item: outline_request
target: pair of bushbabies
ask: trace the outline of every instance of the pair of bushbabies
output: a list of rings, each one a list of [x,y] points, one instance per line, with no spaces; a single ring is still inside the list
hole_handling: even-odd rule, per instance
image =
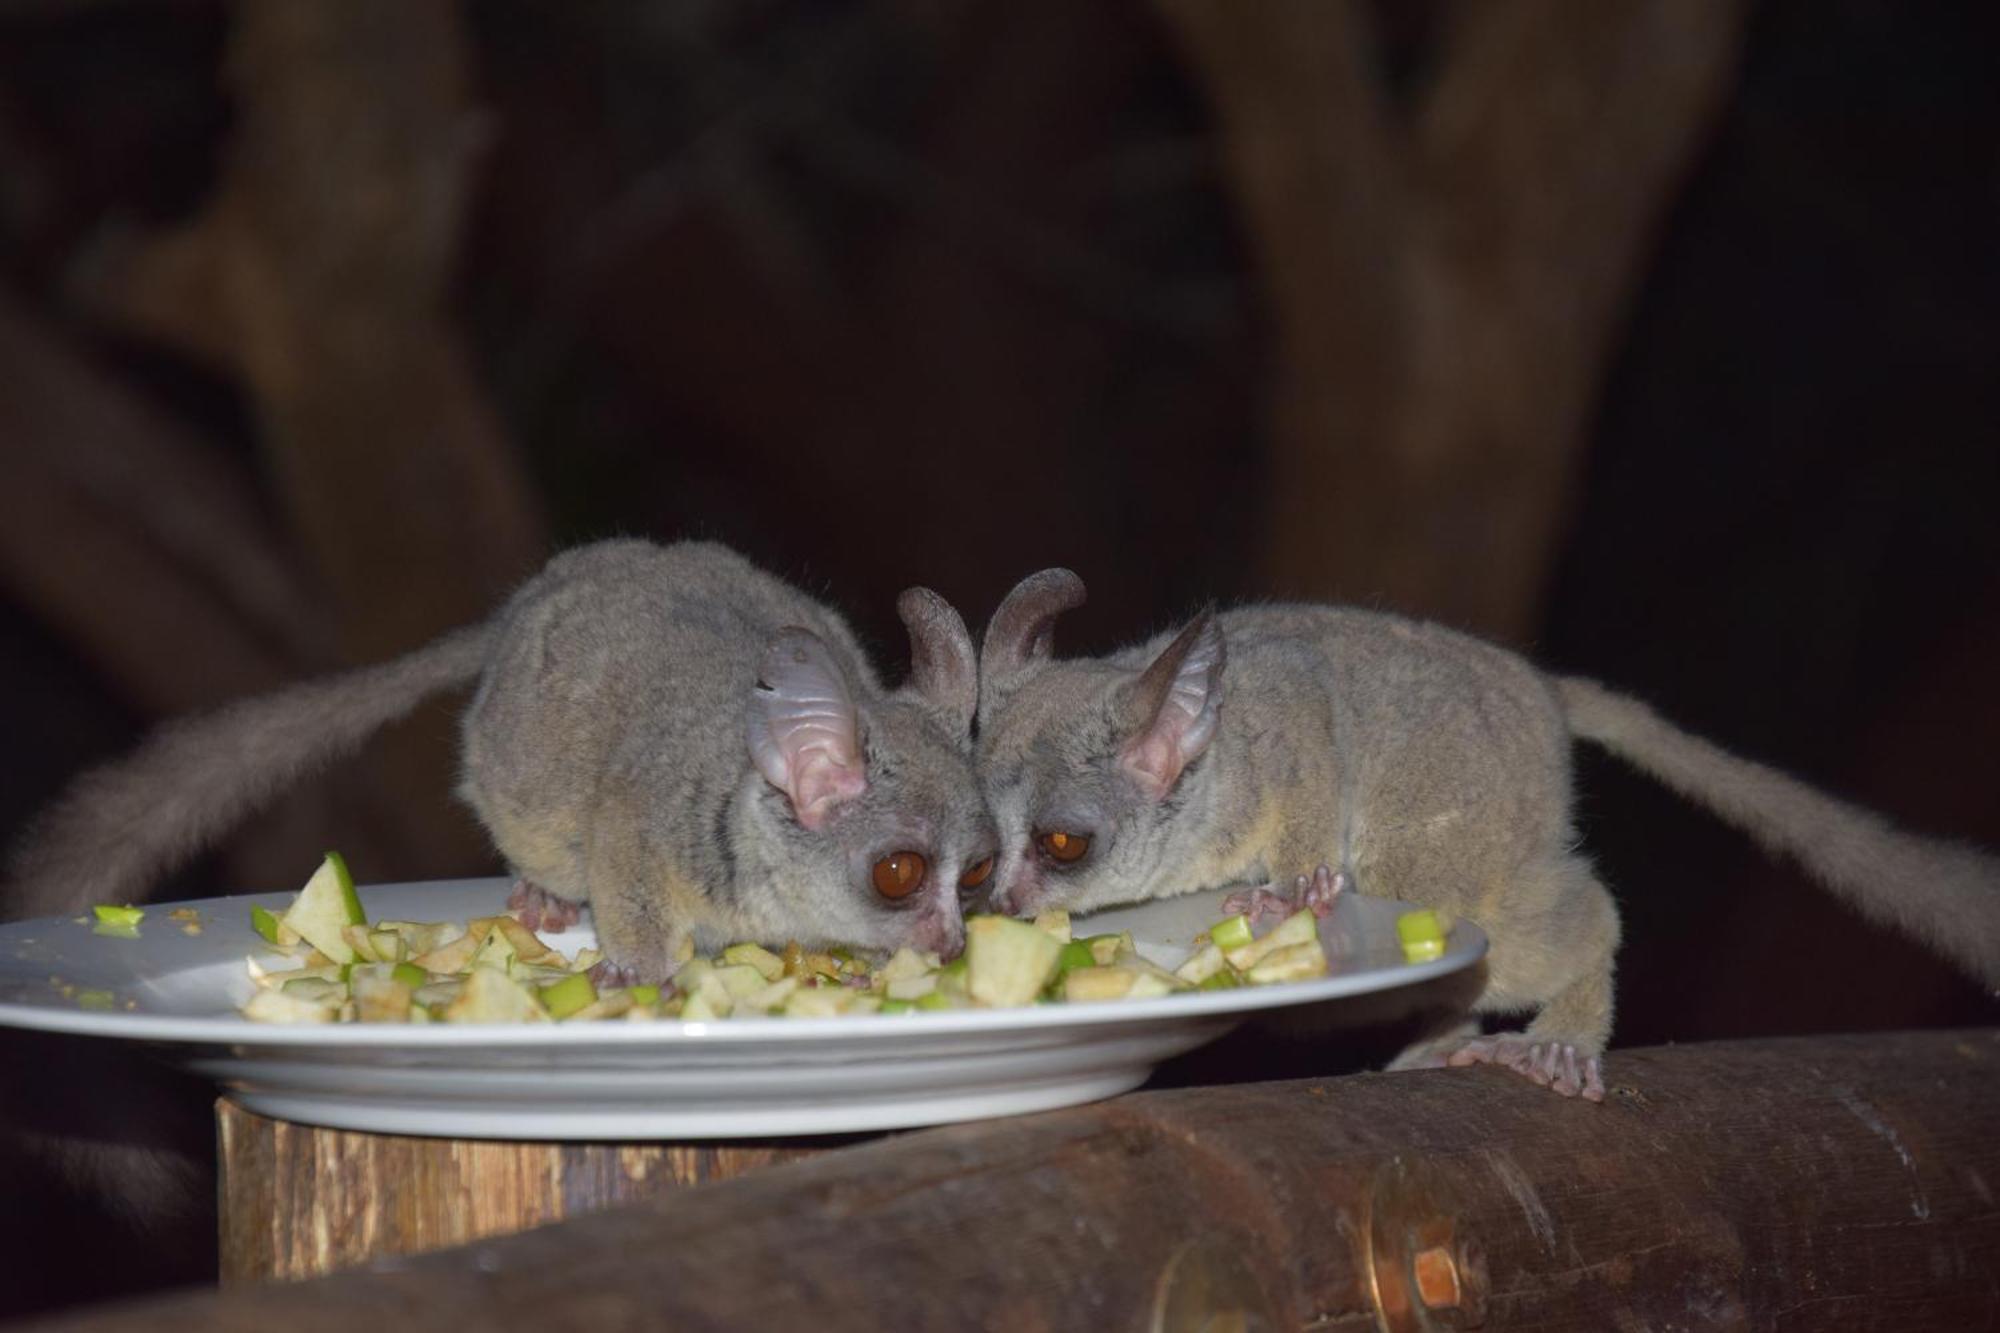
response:
[[[1617,908],[1576,846],[1569,751],[1577,737],[1601,744],[1804,866],[1866,913],[1910,932],[1992,984],[2000,983],[2000,864],[1980,851],[1925,840],[1668,726],[1643,705],[1584,680],[1550,677],[1509,651],[1436,626],[1349,607],[1268,605],[1201,614],[1177,631],[1101,659],[1057,660],[1052,627],[1085,597],[1076,575],[1051,569],[1024,579],[995,611],[977,651],[960,615],[933,591],[912,588],[897,603],[912,644],[910,681],[889,691],[837,613],[720,545],[613,541],[560,554],[488,620],[393,662],[306,684],[165,728],[129,759],[88,776],[44,821],[17,864],[16,894],[49,910],[144,895],[148,882],[288,783],[445,687],[478,681],[463,720],[462,792],[521,881],[511,905],[533,924],[564,924],[587,901],[609,964],[633,979],[664,980],[688,951],[746,938],[958,951],[967,910],[1089,909],[1227,885],[1260,884],[1321,902],[1339,884],[1473,918],[1492,942],[1473,1010],[1400,1058],[1403,1065],[1497,1061],[1567,1094],[1602,1097],[1598,1057],[1610,1033]],[[1532,1011],[1526,1032],[1479,1036],[1476,1013]]]

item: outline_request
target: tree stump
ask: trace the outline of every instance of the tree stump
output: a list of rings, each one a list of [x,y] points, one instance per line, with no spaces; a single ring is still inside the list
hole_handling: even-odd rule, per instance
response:
[[[815,1154],[842,1141],[830,1139],[701,1144],[480,1141],[377,1134],[315,1127],[265,1118],[222,1098],[217,1103],[221,1279],[225,1284],[314,1277],[385,1256],[411,1255],[505,1235]]]

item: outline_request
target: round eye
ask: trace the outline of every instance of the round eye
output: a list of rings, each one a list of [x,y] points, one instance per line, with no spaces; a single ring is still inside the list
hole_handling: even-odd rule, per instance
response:
[[[1087,854],[1091,841],[1090,835],[1065,832],[1050,832],[1039,835],[1038,845],[1047,856],[1060,863],[1074,863]]]
[[[995,856],[989,855],[964,871],[960,881],[960,888],[964,890],[975,890],[989,879],[995,865]]]
[[[923,884],[927,868],[927,861],[921,854],[906,850],[893,853],[875,862],[872,868],[872,880],[874,888],[885,897],[893,900],[902,899],[917,891]]]

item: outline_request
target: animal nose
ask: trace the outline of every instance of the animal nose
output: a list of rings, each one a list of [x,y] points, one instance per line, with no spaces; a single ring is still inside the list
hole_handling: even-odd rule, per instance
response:
[[[936,952],[945,959],[953,958],[963,951],[965,932],[962,914],[956,901],[941,901],[937,910],[927,914],[919,924],[914,942],[917,948]]]

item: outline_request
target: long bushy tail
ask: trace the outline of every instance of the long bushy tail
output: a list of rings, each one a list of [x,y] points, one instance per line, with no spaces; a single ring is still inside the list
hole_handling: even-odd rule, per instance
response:
[[[1990,988],[2000,989],[2000,858],[1968,846],[1919,837],[1899,830],[1881,816],[1833,798],[1771,768],[1741,759],[1671,726],[1642,703],[1580,678],[1559,678],[1553,683],[1573,735],[1600,745],[1749,834],[1766,849],[1795,859],[1816,879],[1874,920],[1899,928],[1970,971]]]
[[[453,632],[426,647],[386,663],[304,683],[161,726],[131,755],[87,773],[36,821],[11,861],[5,889],[0,891],[0,915],[23,917],[68,913],[94,902],[129,902],[143,897],[152,884],[305,775],[358,747],[374,731],[414,709],[426,697],[479,675],[493,630],[481,624]]]

